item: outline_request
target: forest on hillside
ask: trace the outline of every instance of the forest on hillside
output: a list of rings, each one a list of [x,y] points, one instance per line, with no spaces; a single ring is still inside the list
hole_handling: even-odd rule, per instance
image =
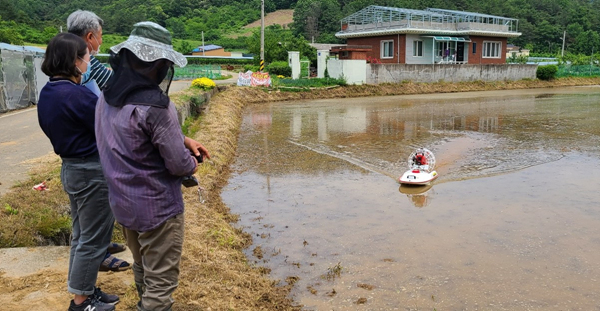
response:
[[[62,0],[0,0],[0,41],[16,44],[31,43],[45,44],[62,28],[66,28],[66,17],[75,10],[82,9],[93,11],[105,20],[104,33],[127,36],[135,22],[146,20],[157,22],[170,30],[177,39],[200,40],[203,34],[206,42],[219,44],[229,48],[242,48],[248,45],[246,38],[236,38],[242,27],[260,18],[261,0]],[[340,28],[340,19],[370,5],[377,5],[415,9],[424,9],[428,7],[467,11],[519,19],[518,29],[523,35],[508,42],[529,49],[535,53],[560,54],[564,31],[566,31],[565,50],[571,53],[588,55],[600,49],[600,0],[457,0],[453,1],[431,0],[265,0],[265,11],[270,12],[281,9],[294,9],[294,22],[285,30],[296,36],[322,43],[344,43],[334,36]]]

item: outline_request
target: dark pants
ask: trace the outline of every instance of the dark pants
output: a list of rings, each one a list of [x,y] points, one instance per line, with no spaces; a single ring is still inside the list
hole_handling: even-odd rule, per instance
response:
[[[137,308],[142,311],[169,311],[174,302],[172,295],[178,285],[179,267],[182,251],[184,231],[184,218],[183,213],[169,219],[156,229],[145,232],[132,231],[124,227],[124,234],[134,259],[133,269],[134,275],[134,280],[140,296],[140,301]]]
[[[111,238],[114,224],[114,217],[110,208],[108,198],[108,189],[98,157],[93,157],[82,159],[62,158],[61,180],[70,200],[72,223],[72,233],[68,277],[67,282],[69,292],[79,295],[89,295],[93,294],[100,265],[106,254],[106,247],[109,243]]]

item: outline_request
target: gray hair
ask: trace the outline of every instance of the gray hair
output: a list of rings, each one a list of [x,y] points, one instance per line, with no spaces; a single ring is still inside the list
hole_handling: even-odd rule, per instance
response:
[[[103,25],[103,20],[94,13],[89,11],[77,10],[69,15],[67,19],[67,28],[69,32],[81,37],[85,36],[88,32],[95,32],[101,29]]]

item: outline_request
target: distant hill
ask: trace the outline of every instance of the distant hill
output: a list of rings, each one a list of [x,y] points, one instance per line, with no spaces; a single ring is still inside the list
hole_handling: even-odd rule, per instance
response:
[[[294,9],[286,9],[284,10],[279,10],[269,13],[265,14],[265,27],[276,24],[280,25],[284,28],[289,28],[289,26],[293,21],[293,17]],[[259,19],[245,26],[243,26],[241,31],[235,34],[231,34],[226,37],[232,38],[243,37],[247,37],[252,34],[252,30],[261,26],[261,20]]]
[[[149,20],[164,26],[172,32],[173,38],[208,42],[231,48],[242,48],[246,46],[245,38],[260,25],[260,0],[96,0],[92,1],[72,0],[0,0],[0,41],[15,44],[33,43],[46,44],[61,28],[66,29],[66,17],[77,9],[91,10],[104,19],[103,33],[128,37],[134,23]],[[371,4],[420,9],[431,7],[503,16],[518,19],[518,30],[523,35],[509,40],[512,44],[523,47],[540,56],[554,56],[562,50],[562,36],[566,30],[565,52],[588,55],[598,52],[600,44],[600,0],[542,0],[462,1],[422,0],[410,1],[368,0],[271,0],[266,3],[266,11],[274,11],[266,16],[266,25],[278,24],[288,28],[293,25],[293,34],[312,39],[317,33],[316,42],[338,42],[334,35],[340,28],[341,19],[362,9]],[[295,12],[298,23],[292,23]]]
[[[282,25],[286,29],[293,21],[293,17],[294,9],[289,9],[287,10],[278,10],[274,12],[269,13],[265,15],[265,26],[276,24]],[[261,26],[261,19],[253,22],[243,27],[244,28],[253,28]]]

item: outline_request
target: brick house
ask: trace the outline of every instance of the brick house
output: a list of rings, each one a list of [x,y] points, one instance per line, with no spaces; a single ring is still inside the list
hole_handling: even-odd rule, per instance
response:
[[[347,40],[347,48],[341,47],[334,52],[343,60],[342,54],[350,58],[374,59],[382,63],[417,64],[502,64],[506,63],[507,39],[520,36],[517,19],[468,12],[429,8],[425,10],[416,10],[371,5],[341,20],[341,30],[335,36]]]

